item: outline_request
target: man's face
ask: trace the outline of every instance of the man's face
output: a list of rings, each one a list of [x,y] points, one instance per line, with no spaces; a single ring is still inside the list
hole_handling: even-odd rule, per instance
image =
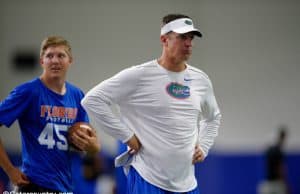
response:
[[[191,32],[183,34],[179,34],[174,32],[170,32],[172,33],[167,34],[167,51],[169,55],[170,56],[177,59],[179,61],[187,61],[190,57],[192,53],[192,48],[193,44],[194,34]]]
[[[44,70],[44,73],[47,77],[52,78],[58,78],[65,79],[66,73],[72,62],[72,58],[68,55],[66,51],[66,47],[64,45],[61,45],[57,46],[51,46],[46,49],[43,55],[40,60],[40,64],[41,64]]]

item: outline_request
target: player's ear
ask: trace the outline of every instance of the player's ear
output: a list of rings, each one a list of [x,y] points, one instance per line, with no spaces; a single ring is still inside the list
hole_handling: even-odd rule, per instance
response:
[[[73,57],[70,56],[69,59],[70,64],[74,63],[73,62]]]
[[[160,42],[163,44],[161,45],[166,45],[167,43],[167,35],[161,35],[160,38]]]
[[[43,62],[43,57],[40,57],[39,62],[41,66],[43,65],[44,61]]]

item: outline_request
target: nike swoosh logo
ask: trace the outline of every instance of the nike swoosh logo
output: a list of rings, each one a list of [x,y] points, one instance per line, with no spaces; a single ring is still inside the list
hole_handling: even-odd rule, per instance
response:
[[[188,78],[184,78],[184,81],[192,81],[192,79]]]

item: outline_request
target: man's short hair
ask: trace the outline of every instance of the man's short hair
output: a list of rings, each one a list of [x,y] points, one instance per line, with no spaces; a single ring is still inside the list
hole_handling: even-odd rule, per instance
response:
[[[177,19],[183,18],[187,18],[191,19],[189,16],[181,14],[169,14],[165,16],[162,18],[162,26],[168,23]]]
[[[40,57],[42,57],[47,49],[48,48],[51,46],[60,46],[62,45],[66,47],[66,51],[70,58],[72,58],[72,55],[70,43],[64,38],[60,36],[48,36],[42,41],[40,51]]]

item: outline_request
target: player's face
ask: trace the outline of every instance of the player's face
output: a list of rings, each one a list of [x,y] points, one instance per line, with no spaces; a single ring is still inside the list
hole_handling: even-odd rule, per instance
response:
[[[51,46],[46,49],[43,56],[41,57],[40,62],[44,70],[44,75],[49,78],[52,78],[65,79],[67,71],[69,68],[72,62],[72,58],[70,57],[66,51],[66,47],[64,45],[60,45],[58,46]]]
[[[168,36],[167,41],[167,49],[168,55],[176,59],[181,62],[182,61],[187,61],[190,57],[192,53],[192,48],[193,44],[194,34],[191,32],[183,34],[180,34],[172,32],[167,35]]]

